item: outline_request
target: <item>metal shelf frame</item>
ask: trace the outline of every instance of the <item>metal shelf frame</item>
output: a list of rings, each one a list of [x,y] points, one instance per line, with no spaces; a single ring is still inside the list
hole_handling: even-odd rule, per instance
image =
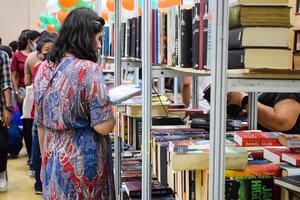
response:
[[[142,141],[142,200],[151,200],[151,193],[150,134],[152,124],[151,111],[151,87],[152,77],[159,78],[193,76],[193,94],[198,94],[197,82],[195,77],[202,76],[212,76],[211,103],[210,144],[210,163],[209,168],[210,172],[209,183],[209,200],[216,200],[224,199],[225,179],[224,181],[225,134],[226,104],[228,91],[244,91],[249,93],[249,121],[251,129],[256,129],[257,121],[257,114],[256,105],[258,92],[299,92],[300,80],[300,72],[285,74],[262,73],[252,74],[247,70],[227,71],[228,35],[228,0],[210,0],[209,9],[211,16],[211,42],[208,59],[211,61],[211,71],[172,67],[162,65],[152,66],[151,55],[151,0],[142,1],[142,39],[142,55],[142,59],[125,58],[121,58],[119,50],[121,42],[117,39],[120,35],[121,17],[121,0],[115,0],[115,7],[116,11],[115,16],[115,59],[111,57],[106,57],[107,61],[115,63],[115,85],[121,85],[121,71],[122,67],[127,67],[134,68],[136,75],[136,82],[138,82],[138,71],[142,66],[142,89],[143,103],[142,132],[143,136]],[[117,199],[121,199],[120,151],[116,151],[115,163],[115,173],[116,193]],[[121,144],[117,133],[115,136],[115,151]],[[194,106],[197,107],[196,99],[197,95],[193,97]]]

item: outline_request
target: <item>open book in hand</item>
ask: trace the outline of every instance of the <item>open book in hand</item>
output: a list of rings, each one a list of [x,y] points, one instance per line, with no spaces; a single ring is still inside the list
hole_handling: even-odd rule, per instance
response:
[[[138,85],[122,85],[118,86],[109,90],[109,96],[110,100],[113,105],[117,105],[135,96],[140,94],[142,90],[141,89]]]

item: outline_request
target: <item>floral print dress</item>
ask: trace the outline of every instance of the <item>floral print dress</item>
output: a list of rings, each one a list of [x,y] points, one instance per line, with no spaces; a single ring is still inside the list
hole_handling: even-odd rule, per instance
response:
[[[106,200],[114,199],[113,167],[111,153],[111,142],[109,136],[104,136],[95,132],[92,127],[102,123],[113,118],[110,102],[107,93],[101,69],[96,63],[71,57],[65,57],[57,67],[56,69],[46,61],[42,63],[34,81],[35,93],[35,123],[39,126],[44,126],[44,152],[42,156],[42,164],[41,175],[43,186],[43,199],[48,200],[64,200],[68,199],[73,200]]]

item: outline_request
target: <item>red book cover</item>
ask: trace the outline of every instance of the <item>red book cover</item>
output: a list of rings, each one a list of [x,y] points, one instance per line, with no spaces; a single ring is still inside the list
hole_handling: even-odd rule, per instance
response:
[[[249,150],[248,153],[248,158],[256,160],[262,160],[264,157],[264,151],[262,150]]]
[[[244,146],[281,146],[281,144],[279,142],[279,137],[278,133],[272,132],[264,132],[252,130],[250,131],[238,131],[234,133],[234,139],[239,145]]]
[[[290,151],[289,149],[284,147],[285,148],[265,148],[264,151],[264,159],[268,160],[274,163],[278,163],[283,162],[282,158],[282,154],[285,153],[289,153]]]
[[[282,134],[284,133],[280,134],[279,138],[279,142],[283,145],[289,148],[300,148],[300,135],[298,134],[293,134],[287,135],[289,134]]]
[[[152,9],[152,63],[155,63],[155,43],[154,45],[155,41],[155,31],[154,33],[155,27],[155,9]]]
[[[300,167],[300,152],[292,152],[288,153],[283,153],[282,157],[282,161],[283,160],[297,167]]]
[[[205,69],[204,68],[204,22],[205,8],[206,0],[200,0],[200,10],[199,29],[199,70]]]

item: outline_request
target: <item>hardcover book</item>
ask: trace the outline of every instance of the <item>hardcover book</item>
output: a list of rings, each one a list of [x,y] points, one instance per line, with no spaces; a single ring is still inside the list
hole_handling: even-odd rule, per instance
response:
[[[232,7],[230,8],[229,17],[229,25],[231,29],[234,28],[244,26],[261,26],[284,27],[290,27],[290,8],[286,6],[235,6],[237,7]]]
[[[264,158],[274,163],[279,163],[283,162],[282,158],[282,154],[285,153],[287,153],[291,151],[287,148],[265,148],[264,151]]]

